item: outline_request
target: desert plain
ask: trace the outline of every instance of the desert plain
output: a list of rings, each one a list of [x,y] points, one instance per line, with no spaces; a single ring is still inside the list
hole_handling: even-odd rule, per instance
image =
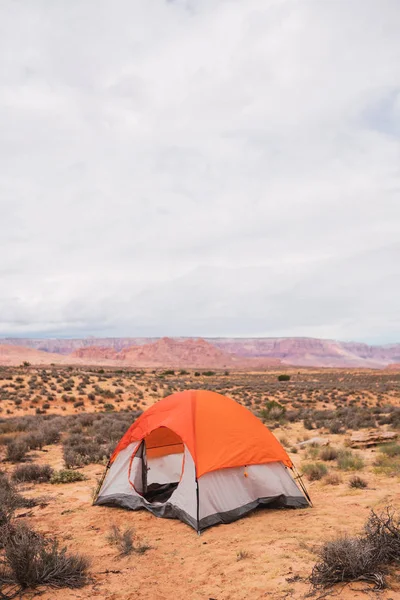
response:
[[[400,429],[400,371],[395,368],[376,370],[291,368],[250,371],[190,369],[140,369],[59,364],[0,366],[0,470],[8,475],[23,498],[35,500],[34,505],[17,509],[14,518],[46,536],[55,536],[68,551],[85,555],[90,560],[89,575],[85,586],[77,589],[55,589],[44,587],[26,591],[26,597],[53,600],[85,598],[115,600],[139,598],[146,600],[229,600],[339,597],[345,600],[376,597],[385,600],[400,598],[399,571],[388,568],[385,590],[375,590],[374,584],[362,581],[323,589],[313,589],[309,580],[322,543],[344,535],[354,536],[360,533],[370,513],[400,507],[400,448],[395,441]],[[232,524],[213,527],[200,535],[179,521],[158,518],[145,511],[133,512],[118,508],[92,506],[92,499],[110,454],[123,433],[140,413],[157,400],[178,390],[208,388],[226,395],[248,407],[269,427],[285,447],[302,476],[314,507],[300,510],[258,510]],[[112,526],[132,530],[135,550],[124,556],[110,540]],[[21,465],[49,465],[49,477],[43,481],[19,481],[13,475]],[[379,442],[370,446],[354,442],[355,436],[380,435],[393,432],[391,443]],[[50,476],[65,470],[83,475],[81,480],[54,484]],[[290,380],[278,381],[281,374],[289,375]]]

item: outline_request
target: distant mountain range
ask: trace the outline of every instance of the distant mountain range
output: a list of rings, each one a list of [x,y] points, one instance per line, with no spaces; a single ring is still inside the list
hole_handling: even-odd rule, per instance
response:
[[[8,338],[0,339],[0,364],[17,364],[25,360],[34,364],[56,363],[61,364],[104,364],[149,367],[156,366],[160,367],[225,368],[259,368],[282,365],[314,367],[367,368],[383,368],[400,362],[400,344],[374,346],[361,343],[309,338],[130,338],[97,338],[89,337],[80,339],[54,339]]]

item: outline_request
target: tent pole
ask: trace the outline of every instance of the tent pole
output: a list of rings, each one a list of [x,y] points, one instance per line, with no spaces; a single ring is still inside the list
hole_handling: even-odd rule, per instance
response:
[[[199,489],[198,480],[196,476],[196,489],[197,507],[197,534],[199,535],[201,534],[199,526]]]
[[[294,464],[293,464],[291,468],[291,469],[294,473],[296,476],[294,479],[299,481],[300,486],[308,501],[311,507],[313,507],[313,505],[310,497],[303,481],[302,477],[298,472]]]
[[[97,499],[99,493],[104,481],[108,471],[111,465],[109,460],[109,462],[107,464],[102,477],[101,478],[96,489],[96,491],[94,495],[92,505],[94,505],[94,504]]]

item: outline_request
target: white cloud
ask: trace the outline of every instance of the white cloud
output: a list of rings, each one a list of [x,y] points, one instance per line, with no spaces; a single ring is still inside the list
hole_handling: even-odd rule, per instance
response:
[[[400,245],[400,13],[397,0],[350,0],[346,3],[310,0],[117,1],[56,2],[2,1],[0,11],[0,334],[64,334],[313,335],[381,341],[400,340]]]

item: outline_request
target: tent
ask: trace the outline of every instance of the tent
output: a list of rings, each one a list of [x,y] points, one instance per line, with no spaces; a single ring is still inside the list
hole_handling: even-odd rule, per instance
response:
[[[217,393],[203,390],[190,390],[173,394],[157,402],[139,417],[120,440],[110,460],[94,503],[98,505],[115,505],[134,510],[144,508],[160,517],[181,519],[199,532],[210,526],[233,521],[260,506],[301,508],[309,505],[308,495],[299,478],[299,487],[291,474],[292,461],[277,439],[251,411],[233,400]]]

